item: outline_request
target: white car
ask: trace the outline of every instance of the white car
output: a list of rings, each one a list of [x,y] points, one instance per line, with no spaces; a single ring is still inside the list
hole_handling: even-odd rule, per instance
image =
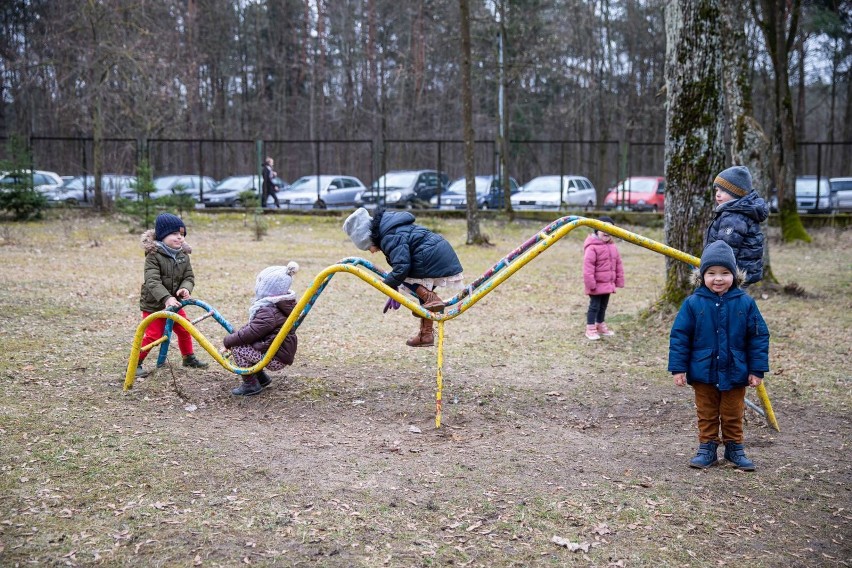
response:
[[[831,193],[832,209],[833,212],[848,212],[852,211],[852,177],[843,177],[841,178],[830,178],[829,183]]]
[[[797,177],[795,181],[795,191],[797,208],[799,213],[829,213],[831,210],[831,192],[829,184],[829,179],[826,177],[820,177],[818,186],[816,176],[811,175]]]
[[[67,181],[62,185],[46,193],[48,200],[55,203],[66,203],[70,205],[75,205],[92,202],[94,195],[95,179],[93,175],[75,177]],[[135,199],[139,196],[135,193],[136,177],[127,175],[115,174],[104,174],[101,178],[101,187],[105,197],[112,199],[124,198],[129,199]]]
[[[56,173],[48,171],[34,170],[36,171],[24,170],[15,174],[8,172],[0,172],[0,187],[5,187],[13,185],[17,185],[31,187],[36,191],[46,195],[63,184],[62,178]]]
[[[562,207],[572,208],[593,209],[596,203],[596,191],[593,185],[586,177],[571,175],[548,175],[534,178],[522,186],[521,190],[510,198],[513,209],[520,210],[556,210]]]
[[[286,192],[279,194],[279,200],[282,208],[299,209],[321,209],[341,207],[355,207],[356,199],[367,189],[359,179],[351,176],[339,175],[310,175],[299,178],[290,185]]]

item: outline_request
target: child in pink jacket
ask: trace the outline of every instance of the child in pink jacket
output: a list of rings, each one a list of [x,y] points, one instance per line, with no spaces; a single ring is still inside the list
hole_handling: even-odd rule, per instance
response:
[[[585,293],[590,296],[590,304],[588,309],[585,336],[590,340],[599,340],[601,335],[610,336],[615,335],[607,326],[604,320],[610,294],[615,293],[616,288],[623,288],[625,284],[622,261],[619,252],[610,235],[597,229],[585,239],[583,270]],[[614,224],[612,218],[603,215],[599,220],[607,223]]]

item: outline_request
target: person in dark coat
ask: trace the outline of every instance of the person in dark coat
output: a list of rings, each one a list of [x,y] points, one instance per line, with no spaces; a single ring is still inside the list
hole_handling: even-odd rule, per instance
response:
[[[743,443],[743,418],[746,387],[759,386],[768,367],[769,331],[754,299],[741,289],[742,271],[738,272],[733,250],[723,241],[717,241],[705,247],[697,274],[700,285],[682,304],[671,330],[668,368],[677,386],[691,385],[694,390],[698,419],[699,439],[698,453],[689,465],[696,468],[707,468],[717,463],[717,448],[720,442],[719,433],[721,426],[721,440],[725,445],[724,458],[741,470],[753,471],[756,467],[745,455]]]
[[[223,340],[224,347],[230,350],[232,359],[238,367],[251,367],[264,358],[266,353],[296,305],[296,295],[291,289],[293,275],[298,271],[299,265],[295,262],[291,262],[286,266],[271,266],[264,269],[257,275],[255,287],[255,298],[249,309],[249,322],[244,327],[227,335]],[[292,328],[266,368],[271,371],[280,370],[294,362],[298,340]],[[259,393],[272,382],[263,370],[250,375],[244,375],[242,384],[230,392],[237,396],[251,396]]]
[[[141,245],[145,252],[144,280],[141,286],[139,305],[143,319],[155,312],[170,308],[178,308],[177,314],[187,319],[186,313],[181,307],[181,300],[190,299],[195,280],[189,256],[191,249],[185,242],[186,227],[181,217],[168,213],[160,213],[155,220],[155,228],[147,230],[141,235]],[[178,323],[172,328],[177,337],[179,350],[183,357],[183,366],[193,368],[207,368],[208,364],[199,360],[194,354],[192,335]],[[152,321],[145,330],[141,344],[142,348],[163,336],[167,319],[161,318]],[[151,351],[140,351],[136,377],[145,377],[149,372],[143,369],[143,362]]]
[[[444,238],[422,226],[415,224],[415,217],[410,212],[377,210],[373,218],[365,208],[359,208],[345,220],[343,228],[357,248],[374,253],[382,251],[391,269],[383,282],[396,290],[401,284],[407,286],[418,298],[423,307],[431,311],[442,312],[446,305],[433,290],[438,286],[460,289],[464,287],[463,268],[453,248]],[[421,319],[419,333],[405,342],[409,347],[434,346],[433,320]],[[396,302],[389,300],[385,309],[400,307]]]
[[[270,157],[266,157],[262,170],[262,201],[261,206],[265,208],[269,197],[271,196],[275,204],[276,208],[280,208],[280,205],[277,194],[278,188],[274,183],[274,179],[277,175],[273,168],[274,168],[274,160]]]
[[[768,218],[769,208],[765,201],[753,190],[751,175],[747,167],[741,166],[733,166],[720,173],[714,180],[715,198],[717,205],[714,218],[706,232],[704,246],[720,240],[725,241],[733,250],[739,268],[746,273],[746,279],[743,283],[743,288],[760,281],[763,275],[764,236],[759,225]]]

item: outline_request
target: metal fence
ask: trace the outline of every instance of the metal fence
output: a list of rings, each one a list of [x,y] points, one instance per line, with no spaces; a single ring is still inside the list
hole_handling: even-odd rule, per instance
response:
[[[103,173],[134,175],[141,160],[148,159],[154,176],[184,174],[209,176],[217,180],[233,175],[258,173],[263,156],[273,156],[280,177],[291,183],[300,176],[320,173],[354,175],[368,185],[385,171],[405,169],[438,169],[454,179],[464,175],[463,141],[446,139],[388,139],[383,141],[330,139],[315,140],[183,139],[157,139],[107,138],[102,140]],[[664,144],[660,142],[644,142],[609,140],[510,140],[507,162],[509,174],[522,184],[539,175],[582,175],[590,179],[600,194],[628,176],[664,176]],[[94,169],[94,140],[90,137],[31,136],[28,141],[34,169],[50,170],[65,176],[90,175]],[[852,176],[852,142],[799,142],[799,175],[811,175],[828,178]],[[475,147],[476,175],[497,174],[499,165],[497,144],[492,140],[476,140]],[[0,138],[0,159],[6,159],[8,152],[5,139]]]

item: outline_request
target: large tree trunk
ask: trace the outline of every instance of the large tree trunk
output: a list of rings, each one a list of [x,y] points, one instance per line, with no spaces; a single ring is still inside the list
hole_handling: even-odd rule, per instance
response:
[[[721,37],[726,38],[723,42],[723,80],[727,119],[731,135],[731,155],[733,164],[746,166],[751,171],[754,189],[769,203],[772,177],[771,147],[769,141],[760,125],[753,116],[747,44],[741,16],[737,7],[731,2],[720,2],[720,21]],[[777,283],[771,268],[768,238],[764,243],[764,263],[763,282]],[[762,231],[767,234],[768,220],[762,224]]]
[[[460,10],[462,77],[463,125],[464,151],[464,166],[466,182],[467,214],[467,244],[482,244],[484,240],[481,234],[477,212],[477,203],[475,187],[474,136],[472,109],[471,68],[470,8],[468,0],[459,0]]]
[[[763,33],[774,71],[773,98],[775,109],[775,125],[773,139],[774,168],[781,221],[782,237],[784,241],[802,240],[810,242],[810,238],[803,226],[797,210],[795,191],[795,170],[796,140],[792,98],[788,74],[789,56],[796,33],[801,6],[800,0],[760,0],[761,17],[754,3],[752,5],[755,19]]]
[[[724,160],[724,145],[723,134],[724,118],[721,85],[721,55],[718,0],[668,0],[665,11],[667,44],[665,69],[667,100],[665,157],[665,175],[667,182],[665,213],[665,233],[667,245],[699,257],[702,250],[705,230],[710,220],[713,208],[713,199],[709,190],[714,175],[723,168]],[[676,305],[691,291],[690,276],[692,266],[667,258],[665,290],[660,301]]]

